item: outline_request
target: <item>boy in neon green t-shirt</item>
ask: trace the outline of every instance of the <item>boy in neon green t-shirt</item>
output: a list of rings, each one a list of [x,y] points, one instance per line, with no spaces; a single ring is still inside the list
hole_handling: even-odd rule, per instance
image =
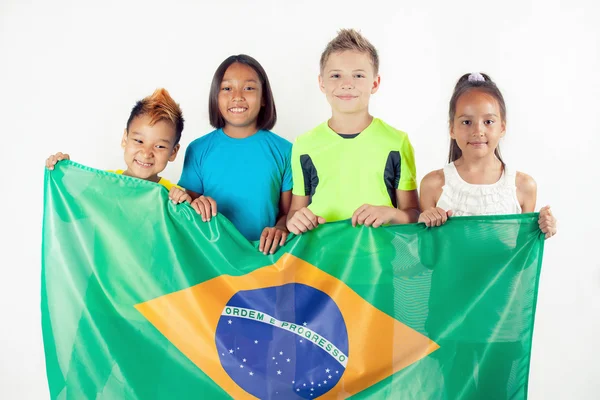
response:
[[[380,82],[377,51],[361,34],[353,30],[341,30],[336,38],[329,43],[321,56],[320,89],[325,94],[332,109],[332,118],[312,130],[298,137],[292,149],[293,193],[291,209],[288,215],[287,225],[288,231],[298,234],[310,230],[323,223],[352,218],[352,226],[361,225],[377,227],[387,223],[398,224],[417,222],[419,214],[415,164],[413,150],[407,135],[368,113],[369,97],[378,90]]]

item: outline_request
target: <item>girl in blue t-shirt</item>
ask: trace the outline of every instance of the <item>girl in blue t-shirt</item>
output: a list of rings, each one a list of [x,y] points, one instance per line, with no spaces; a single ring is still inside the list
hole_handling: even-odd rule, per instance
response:
[[[217,129],[192,142],[186,151],[184,165],[179,185],[186,188],[193,199],[192,206],[201,216],[203,221],[209,221],[218,211],[228,218],[247,239],[252,241],[259,240],[260,252],[273,254],[279,246],[283,245],[287,237],[286,218],[291,202],[292,177],[290,164],[291,152],[291,143],[270,131],[276,123],[276,108],[268,78],[262,66],[253,58],[247,55],[233,55],[223,61],[214,74],[209,95],[209,116],[211,125]]]

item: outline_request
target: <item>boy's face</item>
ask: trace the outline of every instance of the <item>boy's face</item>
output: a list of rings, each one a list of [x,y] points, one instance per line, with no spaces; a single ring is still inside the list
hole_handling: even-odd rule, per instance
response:
[[[362,112],[368,109],[370,95],[375,93],[379,87],[380,79],[379,75],[375,75],[373,66],[367,53],[355,51],[344,51],[331,54],[328,59],[319,78],[319,83],[321,91],[326,94],[327,99],[331,106],[334,113],[351,114]]]
[[[158,182],[159,180],[158,174],[163,171],[169,161],[174,161],[180,146],[175,144],[176,132],[175,127],[169,121],[161,120],[151,126],[151,118],[147,115],[142,115],[135,118],[131,123],[129,128],[129,132],[125,131],[122,140],[122,146],[124,150],[124,158],[127,165],[127,169],[123,174],[146,180]]]

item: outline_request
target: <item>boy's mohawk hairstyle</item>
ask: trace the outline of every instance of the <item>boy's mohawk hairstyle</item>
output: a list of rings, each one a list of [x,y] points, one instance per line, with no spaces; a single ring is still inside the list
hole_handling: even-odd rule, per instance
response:
[[[137,102],[133,108],[127,123],[127,132],[129,129],[130,125],[134,118],[143,115],[148,115],[150,118],[150,125],[153,125],[162,120],[172,123],[176,131],[175,145],[179,143],[184,125],[184,120],[180,106],[174,100],[170,95],[167,90],[163,88],[155,89],[153,94]]]
[[[320,69],[322,73],[329,56],[334,53],[346,51],[357,51],[363,53],[367,53],[371,59],[375,74],[378,74],[379,62],[379,58],[376,48],[359,32],[353,29],[341,29],[333,40],[328,43],[321,56],[320,63]]]

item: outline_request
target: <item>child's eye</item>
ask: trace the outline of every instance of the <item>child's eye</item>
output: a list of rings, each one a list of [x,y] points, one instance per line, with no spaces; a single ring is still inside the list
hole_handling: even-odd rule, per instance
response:
[[[464,125],[470,125],[471,123],[471,121],[467,120],[463,120],[461,123]]]
[[[232,89],[228,87],[224,87],[220,90],[225,91],[229,91]]]
[[[138,139],[134,139],[135,142],[139,144],[140,144],[144,143],[142,141]]]
[[[256,89],[253,87],[246,87],[245,90],[251,91]]]
[[[363,78],[366,77],[362,74],[356,74],[355,77],[358,78]]]
[[[486,120],[484,123],[487,125],[491,125],[496,121],[490,120]]]
[[[162,145],[157,145],[156,148],[160,149],[164,149],[167,147]]]
[[[338,74],[332,74],[330,77],[334,79],[336,79],[340,77],[340,75]]]

